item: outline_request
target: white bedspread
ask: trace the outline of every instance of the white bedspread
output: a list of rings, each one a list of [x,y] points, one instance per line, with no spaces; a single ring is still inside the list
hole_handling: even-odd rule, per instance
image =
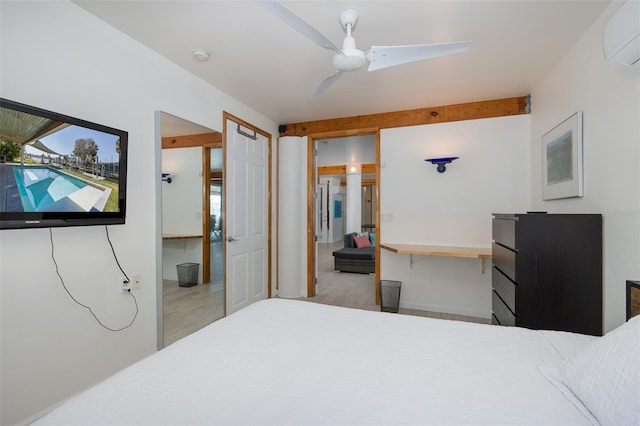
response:
[[[349,309],[298,301],[272,299],[256,303],[193,334],[124,370],[89,390],[71,399],[42,419],[37,424],[81,425],[170,424],[271,425],[358,424],[479,425],[587,425],[591,422],[541,374],[538,367],[558,365],[565,355],[584,346],[594,338],[570,333],[537,331]]]

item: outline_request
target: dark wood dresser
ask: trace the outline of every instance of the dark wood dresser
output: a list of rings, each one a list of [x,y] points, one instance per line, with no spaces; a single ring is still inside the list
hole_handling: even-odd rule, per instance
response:
[[[526,327],[533,329],[561,330],[593,335],[602,335],[602,217],[598,214],[553,214],[532,213],[528,214],[493,214],[492,243],[492,307],[494,324]]]

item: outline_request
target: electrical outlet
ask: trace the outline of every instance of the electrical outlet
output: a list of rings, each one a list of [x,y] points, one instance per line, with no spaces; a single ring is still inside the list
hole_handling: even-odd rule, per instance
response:
[[[125,291],[130,291],[132,287],[132,285],[131,281],[130,281],[125,278],[121,278],[120,281],[121,286],[122,284],[122,290]]]
[[[133,275],[131,278],[131,283],[130,283],[132,291],[133,290],[140,290],[141,288],[141,281],[142,283],[141,275]]]

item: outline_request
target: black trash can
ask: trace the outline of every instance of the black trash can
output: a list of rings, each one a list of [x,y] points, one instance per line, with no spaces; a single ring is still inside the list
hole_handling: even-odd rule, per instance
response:
[[[197,285],[198,281],[199,263],[188,263],[177,264],[178,283],[180,287],[191,287]]]
[[[381,311],[386,312],[392,312],[397,313],[399,310],[399,306],[401,287],[402,281],[385,280],[381,280],[379,284],[380,300],[380,307]]]

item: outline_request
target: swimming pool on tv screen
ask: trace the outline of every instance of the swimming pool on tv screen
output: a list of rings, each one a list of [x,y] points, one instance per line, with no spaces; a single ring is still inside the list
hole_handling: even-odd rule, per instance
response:
[[[101,211],[104,206],[105,197],[105,191],[87,181],[46,166],[14,166],[14,172],[24,211],[29,212],[64,211],[74,212],[93,211]]]

